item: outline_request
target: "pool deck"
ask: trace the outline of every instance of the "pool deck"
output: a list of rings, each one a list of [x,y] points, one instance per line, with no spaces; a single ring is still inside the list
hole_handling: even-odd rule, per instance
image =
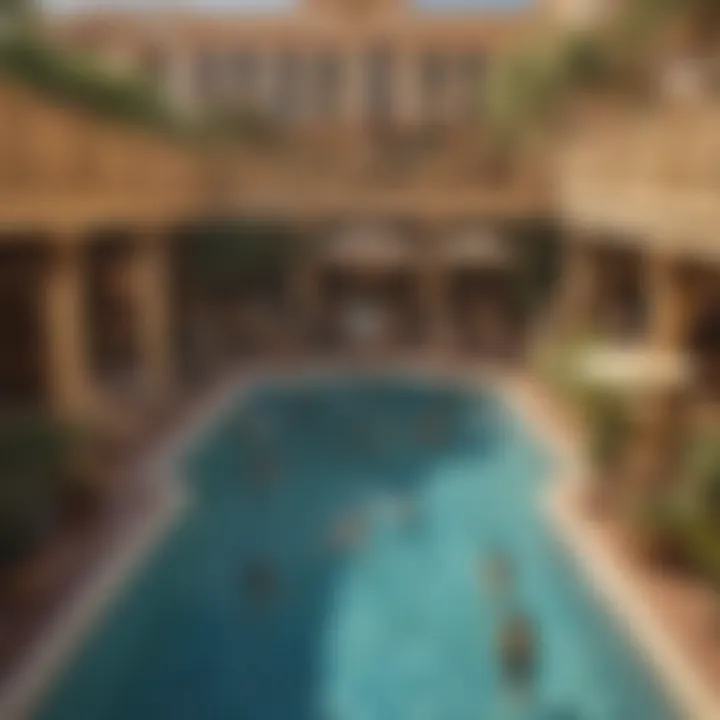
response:
[[[598,596],[611,610],[622,628],[652,668],[682,717],[688,720],[718,720],[720,716],[720,602],[710,589],[692,578],[651,566],[640,560],[619,528],[608,520],[595,519],[587,510],[586,489],[587,466],[579,454],[578,427],[553,398],[546,394],[538,384],[527,378],[514,378],[508,382],[507,394],[545,443],[551,447],[560,461],[560,472],[545,498],[547,512],[557,532]]]
[[[606,527],[600,528],[583,513],[580,495],[586,470],[578,451],[577,425],[539,385],[522,373],[500,374],[471,362],[419,356],[366,364],[312,361],[292,366],[246,368],[221,382],[183,414],[170,432],[137,457],[132,465],[150,489],[149,500],[127,517],[121,531],[93,557],[93,565],[59,606],[48,611],[36,639],[21,656],[15,671],[0,679],[0,717],[4,720],[28,720],[54,679],[121,590],[178,519],[189,502],[174,470],[179,453],[216,417],[237,402],[244,390],[261,380],[288,380],[350,374],[357,371],[377,371],[383,375],[450,380],[475,388],[490,385],[499,389],[559,459],[559,475],[547,498],[547,509],[557,529],[600,597],[604,599],[653,668],[672,699],[676,701],[682,717],[691,720],[717,720],[720,716],[720,641],[714,641],[714,663],[710,663],[707,651],[701,658],[696,651],[699,637],[688,642],[688,616],[699,617],[699,612],[688,610],[690,593],[679,593],[676,583],[634,563]],[[706,611],[703,622],[691,631],[704,639],[708,635]]]

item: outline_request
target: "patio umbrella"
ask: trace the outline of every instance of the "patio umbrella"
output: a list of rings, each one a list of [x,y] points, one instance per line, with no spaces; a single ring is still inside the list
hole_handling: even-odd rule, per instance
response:
[[[578,378],[585,384],[600,389],[634,392],[656,392],[680,390],[688,386],[693,378],[693,368],[689,358],[685,354],[648,346],[596,346],[581,353],[577,366]]]
[[[354,271],[392,271],[412,267],[414,262],[411,250],[403,237],[393,232],[392,228],[379,224],[363,224],[348,228],[334,238],[328,250],[327,260],[331,265]]]
[[[513,258],[509,248],[497,235],[483,230],[467,230],[454,236],[442,247],[443,260],[446,264],[458,267],[473,267],[507,269],[511,267]]]

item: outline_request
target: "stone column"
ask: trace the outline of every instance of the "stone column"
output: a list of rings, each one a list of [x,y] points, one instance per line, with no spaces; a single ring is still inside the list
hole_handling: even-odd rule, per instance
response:
[[[593,317],[599,290],[598,286],[599,276],[598,260],[593,247],[588,245],[584,238],[574,237],[566,244],[559,295],[557,300],[555,321],[561,334],[571,336],[575,334],[592,330]]]
[[[275,117],[277,105],[277,53],[270,51],[262,51],[257,54],[257,73],[255,93],[254,98],[254,104],[262,114],[270,118]]]
[[[42,301],[45,323],[45,357],[47,364],[47,386],[50,406],[55,413],[73,419],[86,419],[98,408],[92,376],[87,335],[87,320],[84,307],[85,298],[82,247],[78,238],[68,236],[62,238],[54,250],[42,289],[43,295]]]
[[[419,261],[419,283],[421,322],[424,329],[427,344],[434,350],[449,350],[454,341],[452,326],[452,316],[449,304],[450,281],[449,272],[440,255],[440,232],[438,228],[427,228],[427,235],[419,250],[422,255]]]
[[[318,263],[314,257],[309,257],[303,259],[293,271],[291,297],[295,312],[293,314],[296,319],[295,324],[295,335],[303,344],[313,339],[318,326],[320,307],[320,275]]]
[[[168,73],[165,84],[165,89],[171,103],[179,110],[190,113],[198,112],[197,89],[197,82],[195,68],[193,64],[193,57],[189,51],[173,48],[167,50],[168,68]]]
[[[134,320],[140,367],[140,377],[144,387],[150,398],[161,399],[172,387],[175,381],[175,369],[171,317],[171,291],[169,265],[170,246],[160,234],[152,231],[141,234],[131,256],[129,273],[131,301],[135,316]]]
[[[344,109],[343,114],[348,124],[352,126],[358,126],[363,123],[365,112],[365,52],[361,46],[354,46],[344,55],[343,60],[345,70],[344,95],[342,104]]]
[[[419,123],[419,60],[416,54],[409,49],[399,52],[397,60],[398,65],[394,80],[396,87],[397,107],[396,112],[399,123],[402,127],[409,128],[416,127]]]
[[[650,343],[665,350],[680,350],[686,333],[691,300],[688,296],[690,289],[682,282],[682,274],[676,259],[655,252],[646,258],[646,278],[645,282],[648,295],[649,323],[648,331]]]

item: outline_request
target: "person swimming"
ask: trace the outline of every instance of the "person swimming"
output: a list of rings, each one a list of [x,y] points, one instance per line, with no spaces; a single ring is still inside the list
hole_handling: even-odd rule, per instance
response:
[[[509,616],[504,622],[499,636],[498,655],[501,674],[505,684],[516,694],[525,695],[531,690],[536,675],[537,653],[537,638],[531,619],[519,611]]]

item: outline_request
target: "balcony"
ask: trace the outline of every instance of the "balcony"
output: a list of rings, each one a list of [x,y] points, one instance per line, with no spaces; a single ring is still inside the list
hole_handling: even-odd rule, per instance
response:
[[[600,115],[577,132],[566,144],[559,162],[559,200],[561,212],[571,225],[606,232],[620,241],[657,246],[669,252],[705,258],[717,258],[720,254],[717,233],[720,221],[720,103],[696,103],[691,105],[655,107]]]
[[[58,228],[107,223],[159,222],[179,213],[190,211],[199,198],[198,187],[200,180],[198,159],[186,148],[171,138],[138,127],[117,125],[47,101],[21,88],[5,85],[0,90],[0,226],[3,230],[30,229],[40,226]]]
[[[276,148],[246,147],[222,156],[222,181],[216,184],[223,189],[223,200],[233,211],[250,212],[262,210],[309,216],[340,213],[401,214],[430,218],[474,214],[492,214],[515,217],[536,217],[550,211],[550,197],[545,158],[538,156],[497,157],[475,132],[466,134],[456,129],[444,136],[423,135],[380,138],[361,134],[325,132],[280,140]]]

